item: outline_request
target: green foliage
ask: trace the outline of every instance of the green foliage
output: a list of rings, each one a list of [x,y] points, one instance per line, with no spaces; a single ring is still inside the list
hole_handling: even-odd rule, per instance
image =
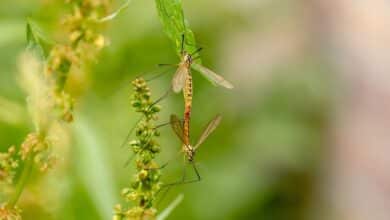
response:
[[[48,41],[46,40],[41,31],[35,23],[29,18],[27,20],[26,28],[26,32],[27,44],[26,49],[36,54],[37,56],[40,60],[44,60],[47,58],[48,52],[49,51],[45,50],[45,45],[49,45]]]
[[[194,34],[188,26],[188,22],[185,19],[181,0],[155,0],[159,17],[162,23],[164,31],[167,35],[173,42],[175,44],[175,48],[178,55],[181,56],[182,35],[184,35],[185,41],[184,46],[184,50],[191,52],[197,50],[196,43]]]

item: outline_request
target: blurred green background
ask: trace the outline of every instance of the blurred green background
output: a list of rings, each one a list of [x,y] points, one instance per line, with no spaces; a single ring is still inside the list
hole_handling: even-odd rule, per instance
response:
[[[272,0],[218,1],[199,0],[195,1],[183,1],[185,13],[199,44],[205,48],[202,54],[203,63],[235,84],[235,90],[214,87],[198,74],[194,73],[194,103],[192,127],[192,137],[197,137],[206,123],[218,112],[224,116],[221,125],[200,149],[197,155],[197,161],[203,180],[199,183],[176,187],[165,198],[159,206],[161,210],[180,193],[184,193],[184,200],[174,211],[168,219],[208,220],[223,219],[253,219],[276,220],[313,219],[312,215],[321,203],[317,192],[323,152],[324,133],[331,106],[334,80],[323,57],[319,52],[304,2],[288,0]],[[120,16],[108,23],[104,33],[110,40],[110,45],[105,48],[92,66],[84,94],[77,100],[75,122],[68,127],[72,130],[66,155],[60,155],[60,169],[53,169],[44,176],[34,175],[29,188],[23,195],[20,205],[23,209],[24,219],[111,219],[113,205],[121,201],[120,190],[129,184],[134,172],[132,166],[123,166],[130,154],[128,149],[119,147],[139,116],[132,111],[130,104],[131,80],[141,72],[156,71],[156,63],[178,63],[173,46],[162,30],[153,1],[134,0]],[[25,18],[30,15],[52,39],[56,39],[60,18],[66,11],[61,1],[1,0],[0,8],[0,150],[4,152],[9,145],[19,145],[32,127],[26,109],[25,96],[18,83],[18,58],[25,45]],[[165,126],[162,131],[161,143],[163,151],[159,161],[163,163],[173,157],[179,149],[180,144],[169,128]],[[166,122],[170,113],[183,114],[182,95],[171,95],[161,103],[163,109],[160,122]],[[181,178],[183,161],[181,157],[177,157],[163,172],[163,180],[168,183]],[[168,74],[150,83],[155,98],[160,97],[168,87],[172,75]],[[121,1],[114,1],[117,7]]]

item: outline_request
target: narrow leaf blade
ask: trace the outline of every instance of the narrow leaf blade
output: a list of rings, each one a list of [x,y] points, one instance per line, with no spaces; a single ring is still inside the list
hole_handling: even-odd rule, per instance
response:
[[[26,49],[31,52],[38,56],[39,59],[43,60],[47,57],[47,53],[45,49],[45,46],[47,46],[51,44],[48,39],[44,37],[41,30],[38,27],[31,19],[27,19],[26,30],[26,34],[27,44]]]
[[[128,8],[130,3],[131,3],[131,0],[128,0],[124,2],[115,12],[111,13],[111,14],[99,19],[98,21],[99,23],[103,23],[114,19],[115,18],[120,14],[126,9]]]
[[[167,218],[178,205],[183,201],[184,197],[184,195],[183,194],[179,194],[181,195],[177,196],[175,200],[165,209],[157,216],[157,220],[163,220],[167,219]]]

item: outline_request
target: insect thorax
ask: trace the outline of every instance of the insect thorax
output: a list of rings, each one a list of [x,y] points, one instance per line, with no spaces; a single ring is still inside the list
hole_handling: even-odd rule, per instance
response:
[[[183,62],[187,65],[188,69],[191,65],[192,63],[192,58],[191,54],[190,54],[186,52],[184,52],[183,58]]]
[[[184,150],[188,161],[191,162],[193,161],[195,155],[195,151],[193,147],[189,145],[184,145],[183,148],[184,146]]]

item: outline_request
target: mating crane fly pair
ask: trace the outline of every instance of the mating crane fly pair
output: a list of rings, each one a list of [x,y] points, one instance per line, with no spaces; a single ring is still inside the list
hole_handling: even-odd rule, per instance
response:
[[[208,124],[201,135],[196,144],[193,147],[190,142],[190,123],[192,106],[193,90],[191,67],[196,70],[215,85],[221,86],[228,89],[232,89],[233,85],[222,77],[211,70],[197,63],[193,63],[199,56],[193,57],[203,49],[199,48],[191,53],[187,52],[184,48],[185,40],[184,35],[182,35],[181,48],[181,60],[179,64],[160,64],[161,67],[166,65],[173,66],[177,66],[177,69],[172,79],[170,90],[176,93],[183,91],[185,111],[184,112],[184,116],[181,121],[177,115],[172,114],[170,118],[170,122],[158,126],[155,128],[170,124],[173,131],[179,138],[182,143],[182,150],[187,162],[191,164],[197,176],[197,180],[185,181],[184,176],[182,181],[170,184],[167,184],[167,186],[178,184],[189,183],[199,181],[201,178],[194,162],[195,153],[198,148],[217,127],[222,119],[220,115],[215,116]],[[167,93],[152,104],[155,104],[162,100],[168,93]],[[134,128],[130,130],[130,131],[126,139],[127,141]],[[161,167],[159,168],[164,168],[166,164]]]
[[[209,123],[198,140],[195,146],[192,146],[190,142],[190,123],[192,106],[193,90],[191,67],[195,69],[205,77],[215,84],[229,89],[233,89],[233,85],[222,77],[205,67],[199,64],[192,62],[200,56],[194,58],[193,56],[201,51],[202,47],[191,53],[184,50],[184,44],[185,42],[184,35],[182,35],[181,50],[181,60],[171,82],[172,86],[172,90],[176,93],[183,91],[185,111],[184,112],[183,122],[175,115],[171,115],[170,122],[172,129],[182,142],[182,150],[184,153],[187,161],[192,165],[197,176],[197,179],[193,181],[184,181],[184,177],[182,183],[187,183],[201,180],[201,178],[194,163],[194,157],[197,149],[216,128],[219,124],[222,118],[219,114],[213,119]]]

